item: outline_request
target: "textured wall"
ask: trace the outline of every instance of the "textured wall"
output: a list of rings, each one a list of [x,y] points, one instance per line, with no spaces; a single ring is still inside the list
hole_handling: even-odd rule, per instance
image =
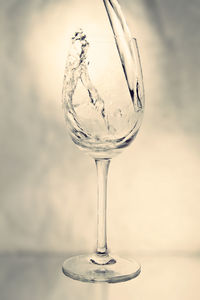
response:
[[[95,168],[92,160],[77,149],[66,133],[61,103],[62,80],[66,54],[66,33],[73,24],[103,24],[105,17],[101,1],[69,1],[50,1],[1,0],[0,25],[1,46],[0,67],[1,104],[0,117],[0,161],[1,165],[0,184],[0,251],[30,250],[43,251],[80,251],[90,249],[95,245],[96,199],[96,179]],[[138,40],[143,68],[146,94],[146,111],[143,125],[140,133],[131,147],[112,162],[109,177],[109,240],[114,250],[159,251],[200,251],[199,230],[200,226],[199,145],[200,125],[199,110],[200,62],[199,58],[200,38],[198,29],[200,25],[200,3],[196,0],[179,0],[175,1],[153,0],[133,1],[125,0],[120,2],[130,25]]]

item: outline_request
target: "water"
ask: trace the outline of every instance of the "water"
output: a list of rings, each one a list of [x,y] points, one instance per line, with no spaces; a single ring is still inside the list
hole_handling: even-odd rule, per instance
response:
[[[138,61],[134,54],[137,53],[139,57],[139,52],[136,45],[136,49],[134,49],[134,44],[129,42],[133,39],[130,31],[120,6],[117,0],[103,0],[108,16],[110,23],[115,39],[116,45],[121,61],[123,69],[126,79],[131,97],[133,102],[136,110],[139,111],[143,109],[144,94],[143,96],[141,92],[144,86],[140,87],[140,84],[137,78],[134,77],[134,71],[133,73],[134,68],[138,68],[137,72],[140,72],[140,59],[138,63]],[[135,95],[134,89],[137,93]],[[139,75],[142,76],[142,74]]]
[[[85,105],[92,104],[93,108],[99,113],[99,118],[101,117],[108,131],[110,128],[107,115],[105,108],[104,100],[102,99],[94,85],[93,85],[89,75],[88,68],[89,62],[87,56],[89,45],[87,38],[82,29],[78,30],[72,38],[72,46],[68,55],[66,65],[64,78],[63,93],[63,106],[66,112],[65,116],[67,116],[70,112],[74,128],[78,131],[76,133],[80,135],[84,135],[86,137],[91,137],[91,134],[87,130],[83,129],[78,119],[76,114],[75,109],[78,105],[73,105],[73,97],[79,81],[81,82],[88,93],[88,97],[89,103],[84,103]]]
[[[90,75],[89,70],[93,64],[99,60],[104,64],[104,60],[109,54],[105,51],[99,51],[97,56],[91,62],[89,59],[92,48],[90,44],[90,40],[82,29],[77,30],[71,40],[71,47],[67,57],[64,79],[63,90],[63,105],[66,121],[72,138],[75,143],[90,152],[101,153],[103,157],[105,151],[110,151],[110,157],[115,149],[119,149],[127,146],[133,139],[136,135],[139,129],[143,112],[143,104],[144,98],[143,94],[142,77],[138,55],[138,50],[135,41],[131,41],[131,35],[120,7],[116,0],[112,1],[103,0],[110,22],[116,46],[116,49],[124,77],[119,80],[120,88],[113,101],[111,95],[116,93],[117,84],[115,81],[116,73],[120,67],[116,63],[113,56],[109,64],[117,67],[110,73],[113,73],[106,95],[106,99],[97,89]],[[105,67],[105,74],[102,77],[104,87],[109,80],[108,71]],[[115,84],[113,89],[111,80],[114,80]],[[95,46],[99,48],[100,44]]]

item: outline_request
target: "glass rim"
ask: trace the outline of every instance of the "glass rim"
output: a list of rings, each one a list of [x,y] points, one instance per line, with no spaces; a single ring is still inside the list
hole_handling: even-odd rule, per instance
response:
[[[112,42],[119,38],[123,37],[124,38],[125,36],[118,34],[120,35],[108,35],[104,34],[106,35],[101,35],[95,36],[91,34],[92,35],[88,35],[89,42],[92,42],[92,43],[97,42]],[[134,36],[130,36],[127,40],[128,42],[133,41],[136,43],[137,43],[137,38]],[[72,34],[66,34],[65,37],[70,40],[75,36]],[[92,37],[92,41],[91,40]]]

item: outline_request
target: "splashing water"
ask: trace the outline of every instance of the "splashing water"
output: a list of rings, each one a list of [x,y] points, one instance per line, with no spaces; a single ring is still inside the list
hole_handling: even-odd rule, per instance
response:
[[[114,36],[116,47],[114,47],[119,61],[119,67],[122,66],[124,83],[120,82],[120,93],[116,97],[113,103],[109,99],[109,87],[107,95],[106,104],[104,100],[91,80],[88,69],[89,67],[88,52],[90,49],[90,44],[86,35],[82,29],[78,30],[71,39],[71,48],[67,57],[64,77],[62,101],[66,120],[72,138],[75,143],[83,148],[90,149],[94,151],[102,151],[110,149],[119,149],[127,146],[136,135],[139,129],[143,112],[143,92],[142,79],[142,74],[140,74],[140,63],[138,60],[138,51],[136,43],[131,43],[131,34],[125,20],[120,7],[116,0],[103,0],[108,16]],[[119,106],[114,103],[119,98],[121,102]],[[126,97],[121,101],[121,95]],[[123,86],[127,92],[123,93]],[[111,91],[115,90],[114,86]],[[94,59],[102,59],[98,57]],[[98,52],[99,56],[102,53]]]
[[[89,75],[88,68],[89,63],[87,59],[87,54],[89,46],[86,36],[81,29],[75,33],[75,34],[72,38],[72,47],[67,59],[64,78],[63,93],[63,106],[66,111],[71,114],[73,125],[75,125],[75,129],[78,125],[79,134],[82,134],[86,136],[90,136],[90,133],[85,131],[80,124],[76,115],[75,108],[77,105],[73,105],[73,96],[77,87],[79,80],[80,80],[87,91],[90,101],[94,108],[99,114],[102,118],[108,131],[110,129],[103,99],[102,99],[97,90],[92,83]]]

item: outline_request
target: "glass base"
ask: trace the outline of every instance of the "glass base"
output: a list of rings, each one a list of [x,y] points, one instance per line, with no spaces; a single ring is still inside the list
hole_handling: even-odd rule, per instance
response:
[[[62,268],[65,275],[73,279],[85,282],[103,282],[114,283],[126,281],[136,277],[140,274],[141,268],[139,264],[134,260],[121,258],[117,256],[108,255],[106,256],[100,256],[95,254],[93,255],[85,255],[75,256],[70,258],[65,261]]]

